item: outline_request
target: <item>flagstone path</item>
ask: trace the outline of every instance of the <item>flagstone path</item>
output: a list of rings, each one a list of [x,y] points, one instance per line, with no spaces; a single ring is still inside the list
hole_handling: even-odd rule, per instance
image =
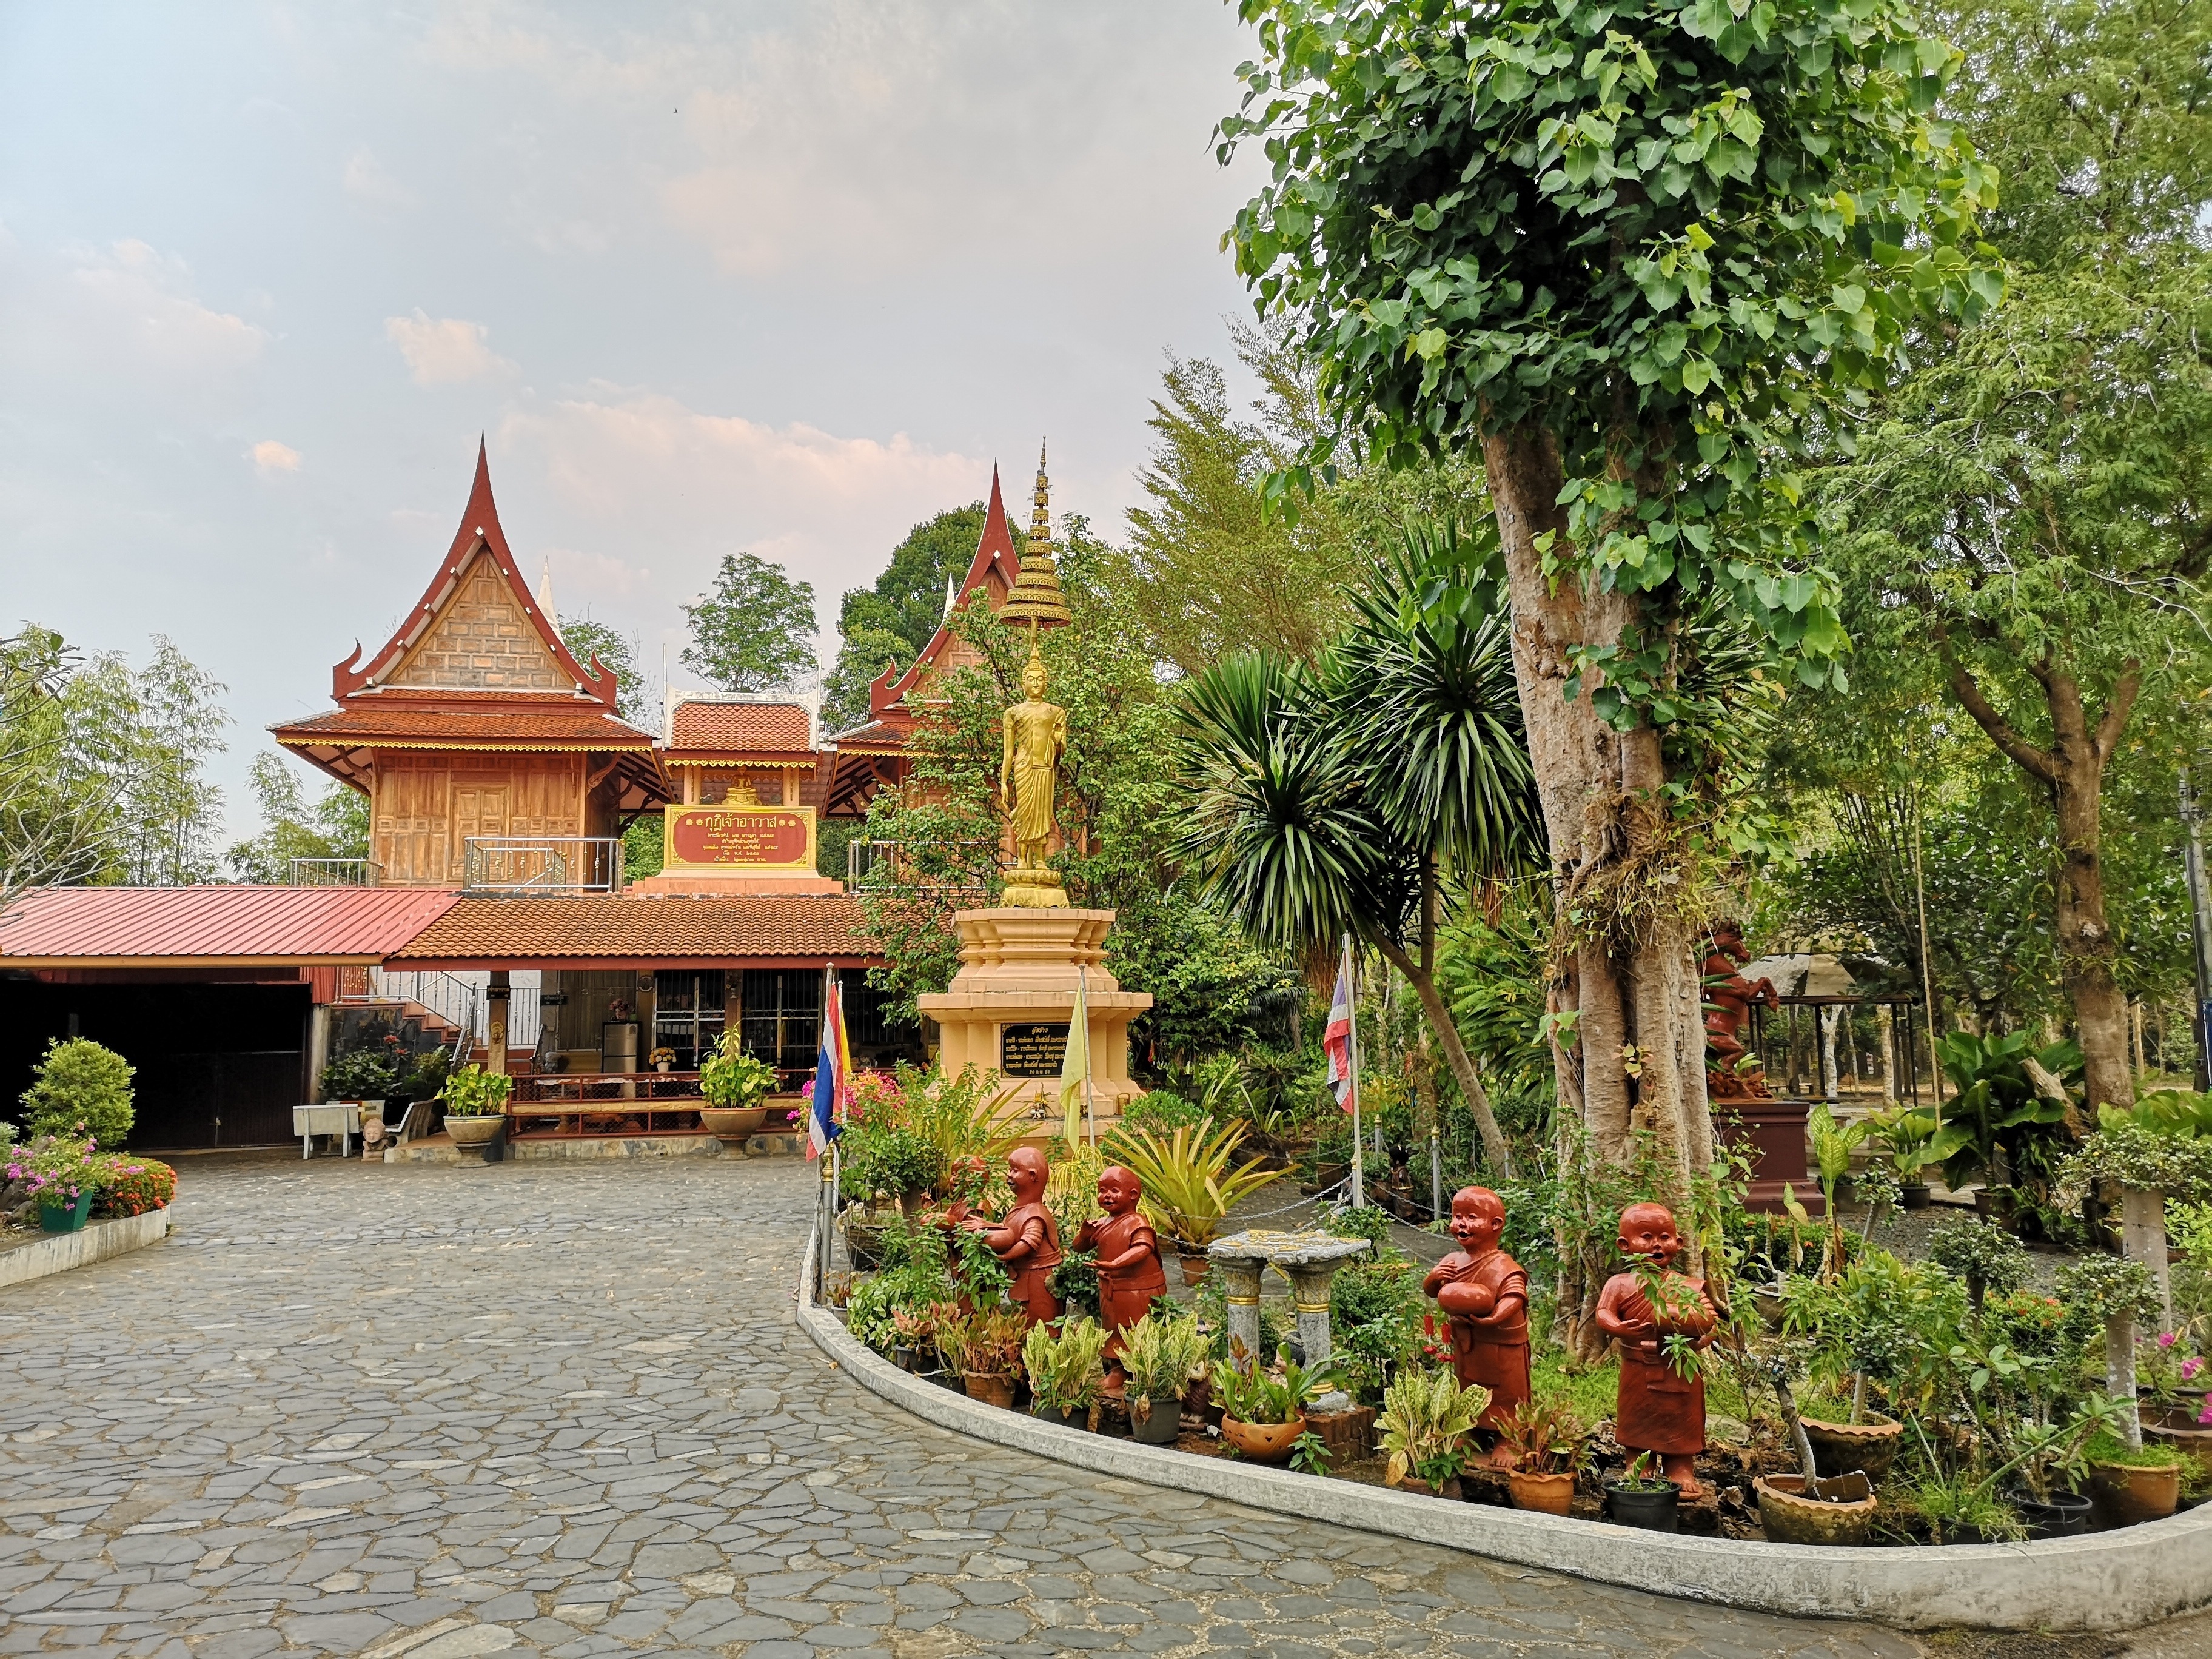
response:
[[[968,1652],[1030,1659],[1092,1652],[1315,1659],[1383,1654],[1871,1658],[1923,1651],[1897,1632],[1703,1608],[1085,1474],[921,1425],[846,1381],[790,1321],[811,1172],[796,1161],[391,1168],[276,1157],[185,1160],[178,1233],[162,1246],[0,1293],[0,1651],[247,1659],[276,1652],[416,1659],[712,1651],[750,1659],[948,1659]]]

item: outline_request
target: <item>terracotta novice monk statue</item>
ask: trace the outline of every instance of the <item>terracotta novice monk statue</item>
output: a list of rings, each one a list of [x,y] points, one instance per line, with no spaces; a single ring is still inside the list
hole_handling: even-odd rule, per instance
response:
[[[1114,1164],[1103,1170],[1097,1182],[1097,1199],[1107,1214],[1085,1220],[1071,1248],[1096,1249],[1101,1322],[1109,1334],[1105,1352],[1109,1361],[1119,1361],[1121,1332],[1147,1315],[1154,1298],[1167,1293],[1155,1231],[1137,1207],[1143,1193],[1140,1178],[1128,1168]],[[1116,1363],[1109,1376],[1109,1391],[1120,1393],[1121,1372]]]
[[[1686,1495],[1699,1495],[1693,1459],[1705,1446],[1705,1399],[1701,1370],[1684,1376],[1666,1351],[1668,1336],[1680,1334],[1700,1352],[1711,1344],[1719,1320],[1702,1280],[1675,1272],[1669,1265],[1684,1245],[1670,1210],[1657,1203],[1638,1203],[1622,1211],[1618,1247],[1631,1267],[1610,1279],[1601,1291],[1595,1317],[1600,1328],[1620,1342],[1621,1360],[1613,1435],[1622,1448],[1658,1455],[1666,1476]]]
[[[1492,1189],[1468,1186],[1454,1194],[1449,1230],[1462,1248],[1439,1262],[1424,1279],[1423,1289],[1448,1314],[1455,1376],[1462,1385],[1480,1384],[1490,1389],[1492,1397],[1478,1426],[1494,1431],[1531,1397],[1531,1352],[1527,1316],[1528,1283],[1524,1268],[1498,1247],[1506,1218],[1504,1203]],[[1504,1455],[1493,1450],[1493,1465]]]
[[[1043,1200],[1049,1172],[1043,1152],[1026,1146],[1015,1149],[1008,1158],[1008,1178],[1014,1202],[1004,1218],[995,1224],[979,1216],[965,1215],[957,1224],[965,1231],[981,1233],[988,1248],[1012,1273],[1012,1300],[1025,1309],[1030,1324],[1059,1319],[1063,1310],[1048,1285],[1051,1273],[1063,1260],[1056,1221]]]

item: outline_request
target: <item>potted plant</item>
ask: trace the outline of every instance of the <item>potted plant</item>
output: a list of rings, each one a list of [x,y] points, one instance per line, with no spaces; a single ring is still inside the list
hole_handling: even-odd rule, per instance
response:
[[[1011,1407],[1029,1325],[1025,1313],[1020,1309],[979,1310],[943,1324],[937,1337],[941,1352],[961,1372],[969,1396],[994,1406]]]
[[[41,1230],[52,1233],[76,1232],[84,1228],[99,1191],[95,1158],[96,1141],[80,1123],[69,1132],[40,1133],[24,1146],[9,1151],[7,1169],[9,1181],[26,1182],[40,1212]]]
[[[1989,1479],[1995,1486],[2009,1473],[2017,1482],[2003,1494],[2024,1522],[2032,1540],[2077,1535],[2086,1531],[2092,1503],[2079,1489],[2088,1474],[2088,1446],[2101,1433],[2117,1431],[2124,1409],[2132,1413],[2132,1402],[2116,1401],[2100,1395],[2092,1396],[2064,1419],[2012,1419],[2002,1425],[1996,1438],[2007,1459]]]
[[[739,1033],[726,1031],[714,1053],[702,1064],[700,1073],[701,1093],[708,1103],[701,1111],[702,1126],[726,1146],[741,1146],[748,1137],[761,1131],[768,1112],[763,1102],[775,1083],[775,1069],[766,1062],[744,1051]]]
[[[456,1146],[481,1147],[489,1146],[497,1137],[504,1122],[504,1106],[513,1089],[513,1079],[504,1074],[486,1073],[478,1064],[471,1063],[447,1078],[443,1095],[446,1128]]]
[[[1607,1512],[1614,1522],[1639,1528],[1665,1532],[1677,1531],[1679,1490],[1661,1471],[1658,1456],[1650,1452],[1638,1452],[1629,1461],[1620,1477],[1604,1483]]]
[[[1030,1328],[1022,1347],[1022,1362],[1030,1386],[1032,1414],[1068,1428],[1087,1426],[1090,1412],[1102,1394],[1104,1379],[1103,1354],[1108,1333],[1094,1320],[1079,1316],[1063,1319],[1056,1335],[1048,1324],[1039,1323]]]
[[[1905,1210],[1925,1210],[1932,1201],[1931,1188],[1924,1177],[1927,1170],[1942,1165],[1966,1144],[1969,1133],[1963,1125],[1942,1126],[1935,1110],[1901,1107],[1870,1115],[1866,1121],[1899,1182],[1899,1205]]]
[[[1805,1545],[1858,1547],[1867,1543],[1877,1504],[1869,1479],[1860,1470],[1830,1480],[1819,1475],[1814,1450],[1791,1393],[1787,1366],[1778,1359],[1771,1364],[1770,1374],[1787,1431],[1796,1447],[1801,1474],[1771,1474],[1754,1480],[1753,1489],[1764,1528],[1770,1541]]]
[[[1413,1480],[1440,1496],[1458,1496],[1458,1476],[1468,1459],[1468,1438],[1490,1403],[1491,1391],[1479,1384],[1461,1385],[1450,1370],[1407,1365],[1384,1389],[1382,1409],[1375,1420],[1378,1448],[1388,1455],[1385,1485],[1400,1487]]]
[[[1978,1175],[1984,1184],[1976,1196],[1977,1208],[1989,1215],[1997,1202],[1990,1183],[1999,1178],[2001,1154],[2006,1167],[2018,1169],[2017,1155],[2034,1139],[2059,1133],[2067,1114],[2067,1101],[2045,1094],[2027,1066],[2032,1059],[2039,1070],[2062,1080],[2080,1076],[2084,1060],[2079,1046],[2069,1040],[2031,1050],[2027,1033],[2017,1031],[1986,1037],[1964,1031],[1940,1037],[1935,1045],[1946,1073],[1959,1091],[1941,1109],[1944,1125],[1964,1132],[1957,1146],[1943,1162],[1945,1184],[1956,1193]]]
[[[1173,1444],[1180,1431],[1181,1402],[1188,1391],[1193,1371],[1204,1359],[1208,1340],[1194,1317],[1153,1311],[1123,1330],[1120,1361],[1126,1378],[1125,1393],[1133,1439],[1150,1444]]]
[[[1117,1126],[1106,1144],[1109,1154],[1139,1175],[1143,1192],[1142,1206],[1161,1237],[1171,1243],[1179,1258],[1186,1285],[1197,1285],[1210,1267],[1206,1248],[1218,1237],[1222,1220],[1238,1200],[1276,1178],[1260,1159],[1249,1160],[1231,1170],[1231,1158],[1246,1133],[1242,1124],[1231,1123],[1215,1130],[1210,1115],[1195,1126],[1181,1124],[1166,1138],[1143,1128]]]
[[[1213,1397],[1222,1408],[1221,1436],[1243,1455],[1265,1463],[1285,1462],[1305,1425],[1302,1408],[1334,1385],[1339,1376],[1333,1363],[1309,1370],[1291,1360],[1286,1350],[1279,1350],[1274,1369],[1262,1368],[1255,1355],[1240,1354],[1217,1363],[1212,1370]]]
[[[1874,1482],[1886,1478],[1903,1439],[1902,1422],[1869,1408],[1866,1402],[1869,1381],[1893,1386],[1912,1363],[1916,1351],[1932,1340],[1947,1343],[1964,1314],[1960,1286],[1948,1273],[1923,1265],[1909,1265],[1878,1249],[1853,1260],[1838,1279],[1827,1283],[1801,1278],[1789,1280],[1784,1327],[1789,1334],[1810,1340],[1809,1366],[1820,1381],[1839,1390],[1834,1409],[1801,1419],[1814,1457],[1814,1473],[1826,1478],[1861,1470]]]
[[[1511,1460],[1508,1482],[1514,1507],[1564,1516],[1569,1514],[1576,1479],[1589,1463],[1592,1432],[1565,1401],[1543,1402],[1526,1401],[1499,1427],[1500,1446]]]

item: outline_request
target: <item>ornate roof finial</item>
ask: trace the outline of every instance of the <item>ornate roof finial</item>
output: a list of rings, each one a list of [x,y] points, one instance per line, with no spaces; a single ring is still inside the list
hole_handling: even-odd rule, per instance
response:
[[[1009,622],[1030,621],[1033,629],[1042,623],[1068,624],[1072,618],[1052,552],[1048,483],[1044,448],[1041,447],[1031,525],[1017,580],[999,615]]]

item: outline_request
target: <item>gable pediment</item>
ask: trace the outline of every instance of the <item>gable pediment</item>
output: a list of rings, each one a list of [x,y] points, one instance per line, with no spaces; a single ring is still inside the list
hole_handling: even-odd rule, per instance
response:
[[[549,648],[487,546],[479,545],[461,569],[451,592],[428,627],[381,683],[393,688],[458,689],[547,692],[573,692],[576,682]]]

